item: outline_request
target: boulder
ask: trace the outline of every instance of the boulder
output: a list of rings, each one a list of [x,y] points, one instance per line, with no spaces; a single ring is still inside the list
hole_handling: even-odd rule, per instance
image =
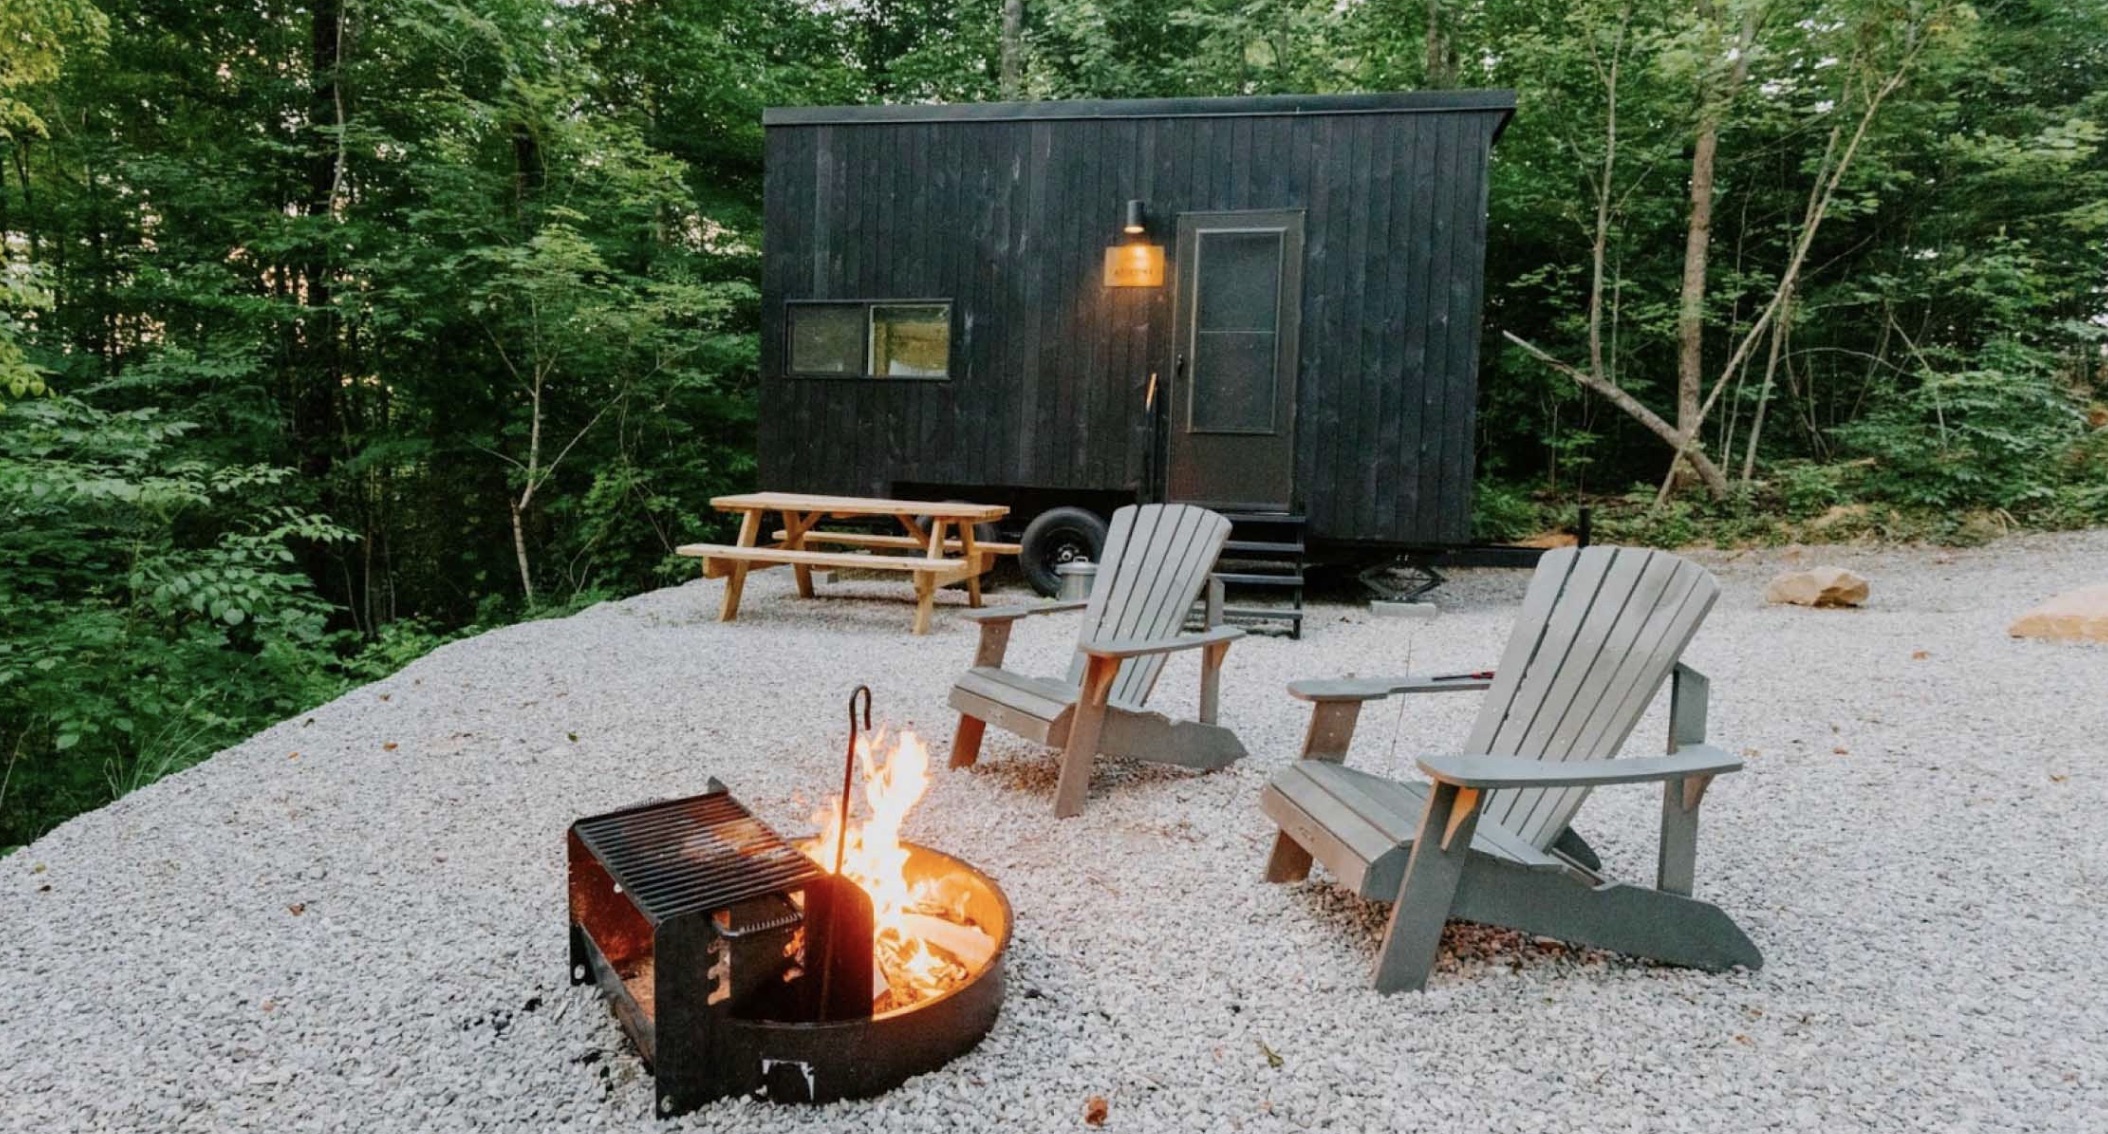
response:
[[[1816,607],[1855,607],[1864,604],[1869,594],[1869,583],[1864,577],[1847,569],[1836,567],[1816,567],[1808,569],[1789,571],[1776,576],[1766,587],[1765,596],[1766,602]]]
[[[2108,642],[2108,583],[2081,588],[2058,595],[2020,616],[2008,629],[2011,636],[2054,640]]]

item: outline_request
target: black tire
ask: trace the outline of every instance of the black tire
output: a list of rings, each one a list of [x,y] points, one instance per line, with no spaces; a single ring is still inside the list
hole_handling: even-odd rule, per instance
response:
[[[1019,564],[1026,581],[1042,596],[1054,596],[1059,593],[1061,579],[1056,568],[1063,563],[1080,560],[1097,562],[1102,552],[1107,534],[1107,525],[1100,517],[1082,508],[1065,506],[1051,509],[1036,516],[1025,529],[1021,541]]]

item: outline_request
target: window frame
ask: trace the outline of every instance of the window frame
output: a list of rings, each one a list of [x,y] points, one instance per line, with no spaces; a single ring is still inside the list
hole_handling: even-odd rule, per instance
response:
[[[786,299],[782,335],[782,373],[785,378],[804,380],[828,380],[948,382],[955,378],[953,344],[956,337],[956,302],[949,297],[913,297],[905,298],[843,299],[827,298]],[[943,309],[946,332],[945,371],[942,375],[874,374],[875,310],[886,307],[939,307]],[[860,369],[853,371],[800,371],[794,363],[794,323],[796,309],[814,307],[861,308],[863,317],[863,359]]]

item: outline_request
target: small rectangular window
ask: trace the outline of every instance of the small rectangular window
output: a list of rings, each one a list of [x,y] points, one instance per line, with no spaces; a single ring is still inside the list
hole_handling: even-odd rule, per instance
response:
[[[814,304],[789,306],[790,338],[790,368],[794,373],[857,375],[865,371],[865,312],[862,305],[836,305]]]
[[[876,376],[899,377],[947,377],[949,346],[950,314],[948,305],[874,305],[871,310],[871,373]]]
[[[787,306],[788,371],[803,376],[852,376],[937,379],[949,378],[951,304],[943,301],[855,301],[851,302],[793,302]]]

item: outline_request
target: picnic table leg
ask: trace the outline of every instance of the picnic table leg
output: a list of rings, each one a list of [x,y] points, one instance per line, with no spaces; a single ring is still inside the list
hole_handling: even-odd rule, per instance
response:
[[[786,532],[785,546],[789,549],[801,551],[804,547],[804,536],[820,518],[818,514],[783,513]],[[811,569],[808,565],[792,565],[799,597],[809,599],[814,597]]]
[[[917,636],[925,635],[929,627],[934,603],[935,583],[935,573],[918,570],[915,574],[915,584],[918,603],[913,632]],[[943,544],[946,521],[940,518],[933,521],[929,530],[930,534],[926,560],[936,561],[943,558]]]
[[[934,575],[919,571],[915,575],[915,586],[917,597],[917,609],[913,626],[913,633],[917,636],[927,635],[933,609],[934,583]]]
[[[728,622],[736,619],[748,566],[744,560],[732,563],[721,605],[719,622]],[[755,545],[760,530],[762,514],[759,510],[750,509],[744,512],[737,544],[742,547],[751,547]]]
[[[976,545],[974,532],[975,524],[961,522],[959,526],[963,557],[969,566],[969,573],[967,577],[970,608],[982,608],[981,579],[982,563]]]

